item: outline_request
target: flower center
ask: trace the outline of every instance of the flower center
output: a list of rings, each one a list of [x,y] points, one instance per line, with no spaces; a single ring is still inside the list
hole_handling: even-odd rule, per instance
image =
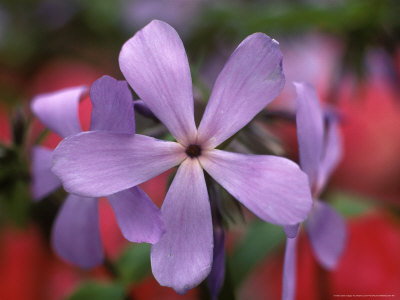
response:
[[[191,144],[186,148],[185,152],[189,157],[193,158],[197,157],[201,155],[201,147],[199,145]]]

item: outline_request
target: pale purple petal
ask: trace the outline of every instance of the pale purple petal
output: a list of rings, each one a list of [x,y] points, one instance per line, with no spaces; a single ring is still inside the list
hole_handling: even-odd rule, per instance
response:
[[[87,88],[82,86],[65,89],[50,93],[38,95],[31,101],[31,108],[36,117],[47,127],[62,137],[66,137],[80,132],[81,128],[79,121],[78,106],[81,96],[86,92]]]
[[[102,262],[103,258],[103,252],[100,233],[98,214],[98,200],[94,198],[86,198],[73,195],[69,195],[58,214],[53,227],[52,236],[52,241],[54,248],[59,255],[66,260],[83,268],[89,269],[96,266]]]
[[[32,177],[32,191],[34,200],[39,200],[43,198],[61,186],[61,182],[57,177],[51,170],[52,164],[52,159],[53,151],[49,149],[39,146],[34,146],[32,153],[32,167],[31,171]]]
[[[283,272],[282,295],[282,300],[294,300],[296,292],[296,270],[297,256],[296,254],[297,238],[287,238],[286,241],[285,256],[284,261]]]
[[[177,165],[186,157],[183,147],[179,143],[157,140],[148,136],[123,134],[100,131],[92,131],[78,134],[64,139],[54,151],[53,160],[54,164],[52,170],[62,181],[65,189],[69,192],[80,195],[91,197],[97,197],[110,195],[137,185]]]
[[[283,228],[285,233],[288,238],[295,238],[297,235],[299,230],[300,224],[295,224],[297,225],[284,225]]]
[[[125,238],[132,242],[138,242],[157,243],[164,232],[164,226],[161,217],[161,213],[144,191],[138,187],[134,187],[107,197],[114,210],[118,224]]]
[[[194,109],[191,76],[188,61],[183,44],[176,31],[169,25],[161,21],[155,20],[139,31],[129,40],[124,45],[120,53],[119,61],[121,70],[127,80],[131,86],[139,96],[157,117],[170,131],[177,140],[185,144],[193,143],[196,137],[196,128],[194,120]]]
[[[343,148],[338,125],[336,120],[329,120],[328,123],[327,130],[324,153],[319,168],[318,188],[321,190],[325,187],[327,181],[334,170],[337,166],[339,162],[342,157]]]
[[[218,145],[230,137],[252,120],[257,113],[258,113],[279,94],[285,83],[284,75],[282,71],[282,54],[279,48],[278,42],[261,33],[255,33],[246,38],[233,53],[220,74],[217,79],[211,94],[209,102],[199,127],[199,143],[208,148],[212,148]]]
[[[323,115],[315,89],[311,84],[303,83],[294,83],[297,92],[296,109],[297,139],[298,137],[300,164],[301,168],[309,177],[310,183],[313,190],[316,188],[318,177],[318,170],[322,155],[324,140],[324,130]]]
[[[225,233],[222,227],[216,227],[213,232],[214,234],[214,240],[213,261],[212,268],[208,278],[208,285],[210,292],[212,300],[217,300],[220,291],[224,281],[225,273]]]
[[[91,117],[91,130],[103,130],[131,134],[135,134],[135,124],[133,102],[133,98],[127,83],[126,81],[119,81],[109,76],[103,76],[92,84],[90,91],[90,96],[93,107]]]
[[[197,160],[188,158],[181,164],[168,192],[161,210],[163,218],[165,224],[166,232],[158,243],[152,246],[151,255],[152,270],[155,277],[161,285],[172,287],[179,293],[184,293],[188,290],[198,285],[210,273],[213,257],[213,237],[211,213],[206,185],[202,169]]]
[[[200,159],[201,164],[208,173],[230,193],[238,200],[264,221],[281,225],[294,225],[305,219],[312,206],[312,200],[307,175],[300,170],[297,164],[287,159],[280,157],[264,155],[249,155],[234,153],[218,150],[211,150],[204,153]]]
[[[320,264],[329,269],[333,269],[337,264],[339,259],[343,252],[345,245],[347,233],[345,223],[342,217],[332,208],[327,204],[320,201],[317,201],[306,223],[306,229],[315,255]]]

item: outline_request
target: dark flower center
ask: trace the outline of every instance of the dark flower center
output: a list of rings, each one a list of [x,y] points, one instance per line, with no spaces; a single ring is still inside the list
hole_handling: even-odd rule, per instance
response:
[[[201,155],[201,147],[198,145],[192,144],[187,147],[185,152],[189,157],[193,158],[197,157]]]

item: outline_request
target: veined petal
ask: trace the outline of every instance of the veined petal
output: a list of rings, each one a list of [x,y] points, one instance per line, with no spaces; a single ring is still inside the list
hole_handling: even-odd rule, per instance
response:
[[[199,135],[198,142],[208,148],[213,148],[229,138],[253,119],[255,115],[259,112],[280,93],[284,85],[285,81],[284,75],[282,71],[282,55],[277,42],[266,35],[262,33],[255,33],[246,38],[233,53],[220,74],[217,79],[211,94],[210,99],[199,127]]]
[[[32,191],[34,200],[39,200],[43,198],[61,186],[61,181],[57,177],[51,170],[52,164],[52,159],[53,151],[49,149],[39,146],[34,146],[32,153]]]
[[[282,295],[282,300],[294,300],[296,292],[296,270],[297,256],[296,254],[297,238],[286,238],[286,244],[284,261],[283,272]]]
[[[53,156],[54,164],[52,170],[62,181],[65,189],[69,192],[80,195],[91,197],[97,197],[110,195],[137,185],[179,164],[186,157],[183,146],[174,142],[168,142],[137,134],[133,135],[99,131],[85,132],[64,139],[55,150]]]
[[[109,76],[103,76],[93,83],[90,89],[90,96],[93,107],[91,117],[91,130],[103,130],[131,134],[135,134],[135,124],[133,102],[133,98],[126,81],[119,81]]]
[[[86,198],[73,195],[69,195],[58,214],[53,227],[52,236],[52,243],[57,253],[66,260],[83,268],[89,269],[101,263],[103,259],[103,252],[100,234],[98,214],[98,200],[94,198]]]
[[[161,210],[163,218],[165,224],[166,232],[158,243],[152,246],[151,257],[152,270],[155,277],[161,285],[172,287],[179,293],[183,293],[199,284],[210,273],[213,257],[213,239],[211,213],[207,190],[203,172],[197,160],[188,158],[181,164],[168,192]]]
[[[164,227],[159,209],[154,204],[144,191],[138,187],[134,187],[127,190],[111,195],[107,197],[114,210],[120,229],[126,239],[132,242],[144,242],[153,244],[159,241],[160,238],[164,232]]]
[[[211,150],[204,153],[200,159],[201,164],[208,173],[230,193],[238,200],[264,221],[281,225],[294,225],[305,219],[312,206],[312,200],[307,176],[300,169],[295,163],[287,159],[280,157],[264,155],[249,155],[234,153],[218,150]]]
[[[326,203],[319,201],[317,201],[306,223],[306,229],[315,255],[318,261],[327,269],[333,269],[337,264],[339,259],[343,252],[345,245],[347,233],[345,223],[342,217]]]
[[[329,120],[328,125],[325,144],[325,147],[321,163],[320,162],[319,168],[318,189],[321,190],[325,187],[327,181],[336,167],[340,161],[342,157],[342,143],[341,139],[338,125],[336,120]]]
[[[318,170],[322,155],[324,140],[324,132],[323,115],[315,89],[312,85],[305,83],[294,83],[297,92],[296,109],[296,116],[297,134],[299,149],[300,165],[302,169],[309,177],[311,186],[314,189],[318,179]]]
[[[80,132],[81,128],[79,121],[78,110],[79,101],[84,92],[86,92],[87,88],[83,86],[68,88],[50,93],[38,95],[31,101],[31,109],[37,118],[47,127],[62,137],[66,137]]]
[[[196,137],[196,128],[194,120],[194,108],[191,75],[187,57],[182,41],[175,30],[168,24],[158,20],[154,20],[137,33],[123,45],[119,58],[120,69],[131,86],[139,96],[156,116],[170,131],[176,139],[186,145],[194,141]]]

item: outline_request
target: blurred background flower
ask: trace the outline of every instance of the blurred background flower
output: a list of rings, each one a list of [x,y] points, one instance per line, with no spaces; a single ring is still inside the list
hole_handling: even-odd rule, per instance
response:
[[[279,97],[231,142],[230,149],[239,152],[282,155],[297,160],[298,155],[294,114],[295,93],[291,81],[307,81],[315,86],[319,97],[338,115],[344,142],[344,157],[322,197],[347,219],[349,232],[347,248],[336,270],[329,273],[318,267],[305,236],[300,235],[298,245],[297,299],[331,299],[340,294],[382,294],[400,296],[399,284],[400,216],[400,100],[400,6],[397,0],[262,1],[256,0],[215,1],[203,0],[188,1],[176,0],[100,0],[96,1],[60,0],[3,0],[0,5],[0,299],[209,299],[206,283],[182,296],[178,295],[171,289],[159,286],[150,273],[149,246],[129,244],[122,236],[109,203],[100,199],[100,218],[102,239],[109,262],[91,271],[83,271],[60,260],[51,248],[49,240],[51,225],[65,195],[63,190],[51,195],[38,204],[33,201],[30,192],[29,151],[35,143],[54,149],[60,139],[48,133],[29,112],[29,102],[36,94],[84,84],[88,86],[104,73],[123,80],[117,64],[120,48],[137,30],[156,18],[166,21],[176,28],[183,40],[190,60],[196,105],[204,106],[216,77],[238,43],[250,33],[261,31],[278,40],[284,56],[283,68],[288,82]],[[281,278],[285,235],[281,228],[261,222],[244,209],[238,209],[234,201],[223,194],[224,225],[227,229],[226,276],[218,299],[280,299]],[[158,206],[162,204],[173,170],[140,185]],[[153,135],[164,134],[163,128],[154,120],[137,115],[137,132]],[[90,99],[84,99],[80,105],[80,117],[83,129],[88,131],[91,108]]]

